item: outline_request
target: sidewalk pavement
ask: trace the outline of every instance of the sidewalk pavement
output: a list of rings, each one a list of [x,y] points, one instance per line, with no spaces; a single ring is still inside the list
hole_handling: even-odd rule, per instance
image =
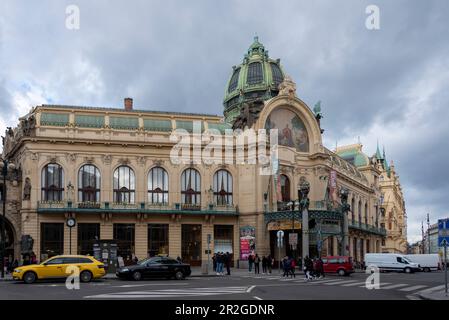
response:
[[[419,294],[420,298],[426,300],[444,300],[449,301],[449,293],[447,297],[444,290],[442,291],[438,291],[430,293],[423,293]]]

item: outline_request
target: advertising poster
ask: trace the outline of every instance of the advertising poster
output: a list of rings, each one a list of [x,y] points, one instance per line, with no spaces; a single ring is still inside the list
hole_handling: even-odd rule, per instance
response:
[[[248,260],[249,255],[255,253],[255,228],[250,226],[246,226],[248,227],[244,227],[240,228],[240,259],[243,260]]]

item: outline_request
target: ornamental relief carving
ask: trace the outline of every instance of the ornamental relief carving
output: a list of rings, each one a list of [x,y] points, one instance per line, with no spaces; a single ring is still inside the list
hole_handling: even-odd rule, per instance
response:
[[[103,158],[103,163],[107,165],[110,165],[112,161],[112,156],[110,155],[104,155]]]

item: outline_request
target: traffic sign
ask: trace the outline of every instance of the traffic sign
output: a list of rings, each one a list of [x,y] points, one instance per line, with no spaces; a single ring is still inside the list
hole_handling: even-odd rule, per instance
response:
[[[277,232],[277,238],[280,239],[284,237],[284,231],[280,230]]]
[[[449,245],[449,219],[439,219],[438,222],[438,242],[439,246],[445,246]]]

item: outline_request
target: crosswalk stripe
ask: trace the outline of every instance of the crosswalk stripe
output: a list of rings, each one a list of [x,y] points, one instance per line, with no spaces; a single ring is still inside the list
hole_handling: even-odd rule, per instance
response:
[[[325,285],[338,285],[350,283],[356,282],[358,280],[345,280],[343,281],[333,282],[329,283],[325,283]]]
[[[434,291],[435,291],[445,288],[445,285],[441,285],[433,287],[423,290],[422,290],[417,293],[424,293],[424,294],[433,292]]]
[[[407,292],[416,290],[421,289],[427,287],[427,285],[417,285],[415,286],[409,287],[401,289],[398,290],[403,291]]]
[[[334,279],[330,280],[314,280],[310,283],[324,284],[325,283],[336,282],[343,281],[340,279]]]
[[[163,297],[167,298],[172,297],[195,296],[207,296],[211,295],[234,294],[238,294],[245,293],[251,288],[245,287],[224,287],[220,288],[202,288],[170,289],[162,290],[140,291],[121,292],[88,296],[83,297],[87,299],[91,298],[98,299],[106,298],[110,299],[131,298],[154,298]]]
[[[386,282],[384,283],[380,283],[380,287],[381,289],[383,285],[390,285],[391,283]],[[366,287],[366,285],[360,285],[362,286],[358,286],[361,287]]]
[[[358,282],[346,284],[341,285],[343,286],[348,287],[354,286],[358,286],[366,283],[365,282],[365,281],[361,282]]]
[[[297,279],[295,278],[287,278],[285,279],[281,279],[279,280],[284,282],[287,281],[292,281]]]
[[[394,285],[385,286],[381,286],[381,289],[393,289],[406,286],[409,284],[392,284]]]

